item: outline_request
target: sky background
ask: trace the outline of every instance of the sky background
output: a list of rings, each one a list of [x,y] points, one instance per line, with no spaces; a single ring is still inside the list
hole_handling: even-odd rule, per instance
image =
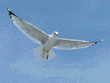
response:
[[[110,1],[108,0],[1,0],[0,3],[0,58],[0,83],[110,83],[110,41],[109,43],[110,37]],[[102,39],[104,39],[104,41],[97,44],[97,45],[89,47],[89,48],[73,50],[61,50],[53,49],[57,56],[50,60],[46,61],[42,61],[38,58],[36,56],[33,52],[34,47],[35,48],[40,47],[40,45],[36,43],[31,40],[26,36],[14,25],[9,17],[6,8],[7,7],[19,17],[28,22],[31,23],[48,34],[52,34],[55,30],[59,32],[59,38],[63,38],[74,39],[90,41],[96,41]]]

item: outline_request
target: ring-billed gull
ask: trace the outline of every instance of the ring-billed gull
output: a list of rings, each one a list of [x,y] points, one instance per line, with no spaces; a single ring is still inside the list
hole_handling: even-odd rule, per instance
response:
[[[81,40],[65,39],[58,38],[58,33],[56,30],[53,34],[49,35],[47,34],[42,31],[31,24],[23,20],[17,16],[11,11],[8,9],[7,9],[9,13],[9,15],[13,22],[17,27],[19,29],[28,37],[39,44],[43,46],[40,48],[41,50],[42,51],[40,56],[43,58],[46,58],[48,60],[49,55],[49,51],[53,48],[65,50],[78,49],[89,47],[94,45],[103,40],[102,38],[101,40],[94,42],[90,42]],[[46,54],[47,54],[47,56],[43,56]]]

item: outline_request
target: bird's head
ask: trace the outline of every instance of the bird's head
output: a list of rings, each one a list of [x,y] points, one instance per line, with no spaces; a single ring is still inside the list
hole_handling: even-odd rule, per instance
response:
[[[57,37],[58,36],[58,32],[56,30],[53,34],[54,37]]]

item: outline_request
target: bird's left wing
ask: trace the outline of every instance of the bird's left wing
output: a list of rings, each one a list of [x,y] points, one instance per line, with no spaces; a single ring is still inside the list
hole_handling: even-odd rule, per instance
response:
[[[37,28],[31,24],[21,19],[17,16],[11,11],[8,9],[7,9],[9,13],[10,17],[11,18],[13,22],[17,27],[19,29],[28,37],[35,42],[36,42],[42,45],[45,43],[46,43],[47,39],[48,41],[49,36],[45,33]]]
[[[91,42],[79,40],[63,39],[59,38],[58,39],[53,48],[64,50],[66,50],[79,49],[84,48],[95,45],[96,44],[101,41],[103,40],[100,40],[95,42]]]

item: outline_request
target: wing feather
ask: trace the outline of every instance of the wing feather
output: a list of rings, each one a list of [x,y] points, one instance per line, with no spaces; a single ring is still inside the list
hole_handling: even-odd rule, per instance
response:
[[[66,50],[79,49],[84,48],[95,45],[96,44],[98,44],[96,43],[102,41],[102,40],[95,42],[91,42],[79,40],[63,39],[59,38],[58,39],[53,48],[64,50]]]
[[[42,45],[45,43],[46,43],[47,39],[48,41],[49,36],[45,33],[37,28],[31,24],[23,20],[17,16],[12,12],[8,9],[8,10],[10,17],[15,25],[16,25],[18,29],[19,29],[28,37],[35,42],[36,42]]]

